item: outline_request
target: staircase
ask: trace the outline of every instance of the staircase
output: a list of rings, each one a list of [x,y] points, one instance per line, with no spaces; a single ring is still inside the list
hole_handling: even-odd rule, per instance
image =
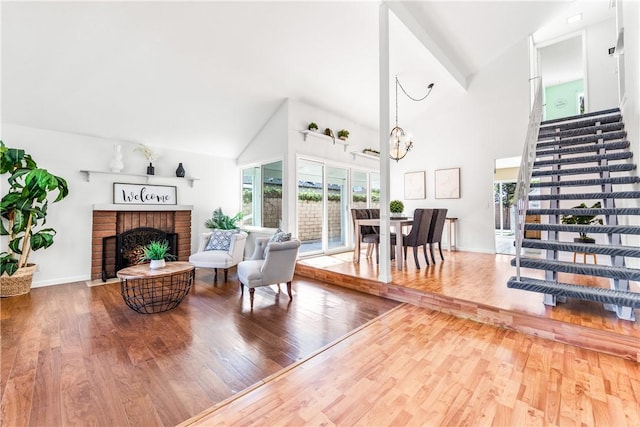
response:
[[[525,151],[530,159],[531,182],[522,182],[524,196],[518,208],[518,216],[522,222],[526,215],[541,215],[540,223],[526,223],[518,230],[516,258],[511,263],[518,267],[517,276],[509,278],[508,287],[546,294],[543,303],[554,306],[569,297],[601,302],[607,310],[615,311],[619,318],[634,321],[634,308],[640,308],[640,293],[630,291],[630,281],[640,281],[640,269],[626,267],[625,257],[640,258],[640,248],[622,245],[622,235],[640,235],[640,226],[625,225],[624,216],[640,216],[640,191],[635,191],[633,185],[640,182],[635,170],[620,111],[616,108],[582,115],[542,122],[531,139],[529,152]],[[558,282],[558,272],[610,278],[610,289]],[[562,224],[562,217],[569,215],[596,215],[603,220],[603,224]],[[607,243],[583,243],[570,239],[576,235],[567,233],[586,233],[603,236],[596,239]],[[520,276],[520,267],[546,271],[544,280]],[[546,231],[547,240],[523,239],[523,232],[529,230]],[[546,250],[546,259],[523,256],[520,248]],[[599,254],[598,264],[571,262],[577,252],[586,260],[586,254],[591,254],[594,262]],[[575,208],[582,203],[592,206],[599,201],[601,206],[589,208]],[[533,203],[544,207],[529,208]],[[529,194],[529,189],[534,190],[537,194]],[[524,173],[523,181],[529,179]]]

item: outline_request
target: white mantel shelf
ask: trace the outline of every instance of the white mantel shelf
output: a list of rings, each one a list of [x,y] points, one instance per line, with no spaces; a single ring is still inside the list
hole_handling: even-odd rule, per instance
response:
[[[190,187],[193,187],[195,181],[199,179],[192,177],[178,177],[170,176],[150,175],[142,174],[122,173],[106,171],[101,171],[81,170],[80,172],[86,174],[86,181],[90,182],[92,174],[104,175],[121,176],[140,177],[146,179],[147,184],[151,184],[155,180],[167,180],[167,179],[176,181],[189,182]]]
[[[180,211],[193,210],[193,205],[161,205],[139,204],[93,204],[93,211]]]
[[[340,144],[344,146],[345,153],[349,144],[346,140],[342,140],[338,138],[331,138],[333,137],[317,132],[308,130],[299,131],[304,135],[304,141],[307,141],[308,136],[310,136],[336,144]]]

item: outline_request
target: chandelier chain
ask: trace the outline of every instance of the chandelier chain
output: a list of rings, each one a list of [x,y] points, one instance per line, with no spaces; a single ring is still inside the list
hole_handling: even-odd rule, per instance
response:
[[[415,98],[408,94],[407,92],[402,85],[396,75],[396,85],[400,87],[406,96],[413,101],[419,102],[427,98],[427,97],[431,92],[433,88],[434,84],[432,83],[428,86],[428,90],[426,94],[423,97],[419,98]],[[396,94],[396,111],[397,109],[397,92]],[[397,116],[397,111],[396,114]]]

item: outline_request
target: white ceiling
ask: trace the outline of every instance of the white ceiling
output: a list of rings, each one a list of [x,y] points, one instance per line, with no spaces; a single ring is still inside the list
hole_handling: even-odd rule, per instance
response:
[[[236,158],[285,98],[294,98],[340,114],[368,127],[378,128],[378,2],[256,2],[2,2],[2,122],[159,146],[178,146],[182,149]],[[403,4],[464,75],[469,77],[509,48],[567,10],[568,2],[405,2]],[[462,90],[452,77],[396,18],[391,18],[391,75],[398,74],[404,85],[415,97],[423,95],[429,82],[436,85],[428,101],[411,107],[404,100],[400,107],[408,119],[438,105],[438,99],[453,90]],[[594,2],[605,9],[609,1]]]

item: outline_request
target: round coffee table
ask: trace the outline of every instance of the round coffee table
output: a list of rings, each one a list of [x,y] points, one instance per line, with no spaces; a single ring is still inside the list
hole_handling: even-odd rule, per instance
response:
[[[163,312],[177,307],[185,297],[191,288],[195,275],[195,267],[187,262],[168,262],[165,267],[153,270],[149,268],[149,264],[144,264],[128,267],[118,271],[117,275],[120,280],[121,295],[128,306],[137,312],[147,314]]]

